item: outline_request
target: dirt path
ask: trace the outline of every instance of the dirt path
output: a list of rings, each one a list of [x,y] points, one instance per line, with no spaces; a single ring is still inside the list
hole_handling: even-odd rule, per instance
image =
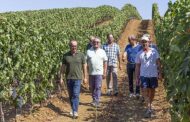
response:
[[[144,111],[144,107],[138,99],[132,98],[132,99],[128,97],[128,84],[126,74],[126,68],[125,63],[122,63],[122,69],[119,73],[119,94],[117,97],[113,96],[105,96],[106,88],[105,81],[103,81],[102,93],[101,102],[101,107],[97,109],[91,106],[90,103],[92,101],[91,94],[87,91],[83,90],[80,96],[79,117],[78,119],[74,120],[69,116],[70,109],[69,102],[67,96],[63,92],[62,97],[57,97],[53,98],[49,104],[45,107],[40,108],[29,115],[23,116],[19,116],[18,119],[19,122],[25,121],[28,122],[45,122],[49,121],[54,122],[80,122],[87,121],[91,122],[95,121],[100,122],[129,122],[127,121],[136,122],[169,122],[171,117],[168,110],[169,106],[166,100],[166,93],[163,86],[162,82],[159,83],[159,87],[156,91],[156,96],[153,105],[154,113],[152,119],[144,119],[143,116]],[[127,43],[127,39],[128,35],[133,34],[139,37],[144,33],[149,32],[152,36],[154,35],[152,26],[152,22],[147,20],[139,21],[141,20],[131,20],[126,27],[124,31],[121,36],[119,43],[122,53]]]

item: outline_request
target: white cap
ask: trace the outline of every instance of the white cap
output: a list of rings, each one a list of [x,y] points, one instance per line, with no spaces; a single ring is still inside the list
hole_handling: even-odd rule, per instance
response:
[[[146,36],[142,36],[141,40],[150,41],[150,39]]]
[[[150,34],[145,34],[142,36],[145,36],[149,38],[150,38]]]

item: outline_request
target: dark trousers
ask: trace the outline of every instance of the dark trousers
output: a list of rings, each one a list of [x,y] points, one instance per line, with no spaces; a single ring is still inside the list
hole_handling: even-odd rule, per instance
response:
[[[127,66],[127,70],[129,85],[129,91],[130,93],[134,93],[133,85],[134,78],[133,77],[135,73],[135,64],[132,64],[128,63]],[[137,86],[136,84],[136,93],[135,91],[136,94],[140,94],[140,86]]]

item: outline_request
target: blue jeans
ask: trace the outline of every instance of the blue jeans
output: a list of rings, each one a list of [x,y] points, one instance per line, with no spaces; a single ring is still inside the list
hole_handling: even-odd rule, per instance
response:
[[[80,91],[81,85],[81,80],[71,79],[67,79],[67,84],[69,96],[70,101],[71,105],[72,111],[78,112],[79,100]]]
[[[90,81],[89,82],[90,84],[92,96],[93,101],[97,102],[98,104],[100,99],[101,93],[102,79],[102,75],[90,75],[90,79],[89,77]]]
[[[135,73],[135,64],[132,64],[128,63],[127,66],[127,70],[129,85],[129,89],[130,93],[134,93],[133,84],[133,80],[134,78],[133,77]],[[140,86],[137,86],[136,84],[136,94],[140,94]]]

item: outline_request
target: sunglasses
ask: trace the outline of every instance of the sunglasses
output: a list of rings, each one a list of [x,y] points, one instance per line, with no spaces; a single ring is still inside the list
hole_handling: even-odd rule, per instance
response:
[[[92,42],[95,44],[97,44],[101,42],[95,41]]]
[[[70,47],[77,47],[77,45],[70,45]]]
[[[142,43],[148,43],[148,41],[144,40],[142,40]]]

